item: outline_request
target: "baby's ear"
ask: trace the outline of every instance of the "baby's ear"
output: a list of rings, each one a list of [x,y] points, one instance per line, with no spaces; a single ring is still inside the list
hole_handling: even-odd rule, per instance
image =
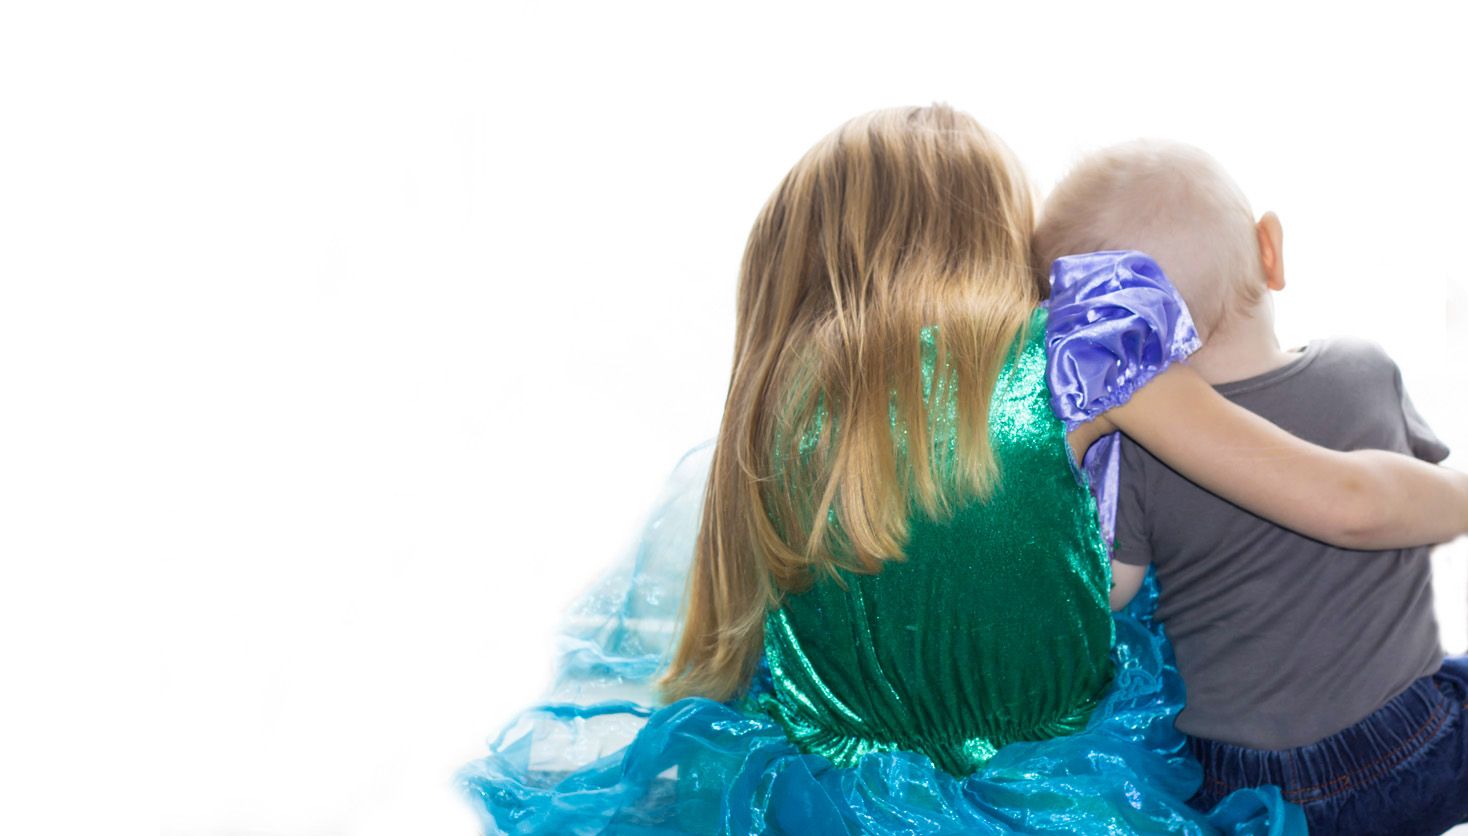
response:
[[[1285,280],[1283,256],[1283,235],[1281,222],[1275,212],[1269,211],[1260,218],[1256,225],[1256,232],[1258,241],[1261,267],[1269,289],[1276,291],[1284,290]]]

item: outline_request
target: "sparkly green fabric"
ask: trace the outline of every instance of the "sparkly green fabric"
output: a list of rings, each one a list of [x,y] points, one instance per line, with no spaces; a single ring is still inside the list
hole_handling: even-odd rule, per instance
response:
[[[1007,742],[1044,739],[1081,730],[1109,680],[1113,623],[1108,604],[1110,570],[1093,499],[1070,456],[1064,426],[1052,413],[1045,373],[1045,309],[1037,310],[1016,353],[999,377],[990,410],[990,434],[1002,476],[991,498],[962,507],[948,520],[913,517],[904,561],[887,561],[876,575],[839,572],[841,582],[825,577],[804,592],[789,595],[766,617],[765,650],[774,688],[760,700],[800,748],[847,767],[866,752],[901,749],[921,752],[953,775],[971,774]]]

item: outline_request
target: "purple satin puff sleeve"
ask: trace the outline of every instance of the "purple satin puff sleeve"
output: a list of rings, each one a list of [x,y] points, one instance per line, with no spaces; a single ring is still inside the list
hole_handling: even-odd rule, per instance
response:
[[[1070,430],[1127,401],[1135,391],[1174,362],[1184,358],[1199,347],[1199,339],[1186,306],[1157,263],[1143,253],[1128,251],[1107,251],[1057,258],[1051,269],[1052,289],[1046,333],[1048,383],[1051,389],[1053,409]]]
[[[1139,389],[1173,363],[1194,352],[1201,344],[1187,307],[1156,261],[1136,251],[1105,251],[1057,258],[1051,269],[1052,288],[1046,332],[1047,374],[1053,410],[1069,431],[1128,400]],[[1102,528],[1109,544],[1114,532],[1120,453],[1119,437],[1113,433],[1097,441],[1087,452],[1083,465],[1096,498]]]

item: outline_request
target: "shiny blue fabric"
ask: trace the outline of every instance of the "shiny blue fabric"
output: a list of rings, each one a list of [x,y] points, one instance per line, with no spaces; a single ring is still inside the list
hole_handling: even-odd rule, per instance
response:
[[[1052,264],[1050,308],[1046,337],[1048,372],[1052,409],[1070,430],[1127,401],[1135,391],[1174,362],[1184,359],[1201,345],[1186,305],[1154,259],[1136,251],[1104,251],[1061,257]],[[1087,451],[1083,464],[1098,503],[1098,515],[1109,542],[1115,526],[1117,486],[1120,469],[1120,436],[1114,432],[1096,441]]]
[[[1151,619],[1156,593],[1152,579],[1116,622],[1115,681],[1084,731],[1070,736],[1003,747],[981,771],[960,780],[911,753],[875,753],[844,770],[794,748],[777,724],[750,707],[692,698],[656,709],[651,680],[671,648],[712,448],[704,444],[679,463],[634,552],[577,604],[566,628],[557,680],[545,704],[524,713],[491,743],[489,756],[465,766],[456,778],[490,833],[535,834],[954,833],[1305,833],[1303,816],[1272,787],[1235,792],[1204,813],[1185,804],[1201,784],[1201,771],[1172,722],[1183,701],[1183,686],[1161,627]]]

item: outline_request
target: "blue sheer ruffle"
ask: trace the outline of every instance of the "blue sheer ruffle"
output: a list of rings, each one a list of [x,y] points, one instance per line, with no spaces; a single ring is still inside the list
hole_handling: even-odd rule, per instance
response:
[[[1201,771],[1172,722],[1183,701],[1183,687],[1162,630],[1150,617],[1156,594],[1151,580],[1126,612],[1117,616],[1116,681],[1084,732],[1037,743],[1020,743],[1004,748],[978,773],[958,780],[923,757],[907,753],[873,753],[846,770],[795,749],[777,724],[757,712],[695,698],[654,710],[652,679],[671,647],[711,451],[707,444],[691,452],[678,467],[632,555],[574,608],[562,647],[559,674],[548,703],[520,715],[490,746],[490,756],[465,766],[457,776],[490,833],[616,834],[751,833],[1208,833],[1289,834],[1306,832],[1299,809],[1283,802],[1276,788],[1235,792],[1205,816],[1184,804],[1200,785]]]

